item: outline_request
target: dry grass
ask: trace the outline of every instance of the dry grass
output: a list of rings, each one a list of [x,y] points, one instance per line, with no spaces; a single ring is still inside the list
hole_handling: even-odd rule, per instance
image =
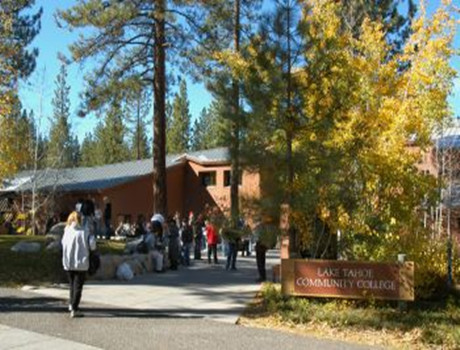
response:
[[[460,303],[457,299],[448,303],[443,307],[438,304],[430,309],[426,305],[419,309],[415,306],[402,314],[390,305],[366,305],[359,303],[340,301],[309,300],[304,298],[288,299],[281,296],[279,286],[267,284],[261,292],[239,320],[239,324],[246,326],[275,329],[315,337],[396,349],[460,349]],[[306,313],[308,317],[302,318]]]

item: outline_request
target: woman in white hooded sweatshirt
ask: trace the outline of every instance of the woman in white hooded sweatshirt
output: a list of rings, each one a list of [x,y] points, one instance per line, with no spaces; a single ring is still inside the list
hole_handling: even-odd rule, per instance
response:
[[[81,227],[81,214],[75,211],[69,215],[62,240],[63,254],[62,260],[64,269],[68,274],[70,289],[69,311],[71,312],[70,317],[76,317],[83,316],[79,310],[79,304],[81,299],[82,291],[85,280],[86,274],[89,268],[89,252],[96,249],[96,242],[94,236],[90,234],[90,230],[86,227]]]

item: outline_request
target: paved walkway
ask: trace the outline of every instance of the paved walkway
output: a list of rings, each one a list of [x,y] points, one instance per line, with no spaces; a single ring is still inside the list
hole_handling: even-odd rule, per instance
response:
[[[98,348],[87,345],[42,334],[11,327],[0,325],[0,349],[37,349],[58,350],[66,349],[67,350],[97,350]]]
[[[223,259],[220,265],[209,265],[203,261],[197,262],[194,266],[160,274],[147,274],[126,282],[113,281],[103,282],[89,282],[84,288],[82,302],[85,318],[71,319],[67,310],[67,288],[62,286],[24,290],[0,288],[0,349],[83,349],[193,349],[278,349],[348,349],[353,350],[371,348],[342,342],[322,340],[271,330],[257,329],[235,325],[237,318],[260,288],[260,284],[254,282],[257,276],[254,257],[238,259],[238,271],[225,271]],[[269,258],[269,264],[276,262],[275,255]]]
[[[176,271],[169,271],[160,274],[156,273],[145,274],[128,281],[89,281],[84,287],[82,301],[82,307],[86,303],[94,303],[115,308],[151,311],[157,314],[179,317],[199,317],[222,321],[234,324],[247,305],[260,289],[260,284],[256,283],[257,275],[255,256],[243,257],[238,256],[237,265],[238,271],[226,271],[224,257],[220,257],[219,265],[209,264],[205,260],[194,261],[191,267],[181,267]],[[64,300],[68,298],[68,289],[67,285],[48,288],[25,288],[38,294]],[[270,251],[267,258],[267,276],[271,278],[271,266],[279,261],[279,254],[275,251]]]

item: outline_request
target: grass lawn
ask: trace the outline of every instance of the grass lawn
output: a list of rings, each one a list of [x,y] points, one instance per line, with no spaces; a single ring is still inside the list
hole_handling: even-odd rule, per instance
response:
[[[45,236],[0,235],[0,286],[17,287],[28,284],[37,285],[65,282],[67,279],[62,267],[62,257],[61,252],[50,252],[45,250]],[[12,246],[20,241],[39,242],[42,246],[41,251],[36,253],[17,253],[10,250]],[[102,254],[122,254],[124,247],[124,243],[108,241],[98,242],[98,247]]]
[[[239,324],[268,328],[276,328],[293,332],[321,337],[401,349],[423,349],[427,348],[448,349],[460,349],[460,297],[452,296],[441,302],[418,302],[410,304],[407,311],[399,311],[395,303],[322,299],[313,299],[297,297],[288,298],[282,296],[279,285],[266,284],[257,298],[240,320]]]

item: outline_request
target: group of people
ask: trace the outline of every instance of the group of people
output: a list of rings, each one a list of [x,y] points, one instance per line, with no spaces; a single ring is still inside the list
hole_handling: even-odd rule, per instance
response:
[[[162,273],[165,269],[165,264],[169,264],[169,269],[176,270],[180,263],[189,267],[191,252],[194,245],[194,260],[201,260],[201,253],[206,240],[208,263],[218,264],[217,248],[222,238],[226,241],[227,252],[226,270],[236,270],[236,260],[238,245],[241,241],[241,236],[229,230],[218,233],[214,224],[209,220],[205,220],[203,215],[199,215],[196,219],[191,212],[188,217],[181,220],[178,215],[167,220],[160,214],[154,214],[149,222],[138,221],[137,227],[139,236],[135,249],[142,253],[149,253],[153,260],[155,271]],[[82,315],[79,308],[83,287],[87,272],[90,266],[90,252],[96,250],[96,236],[97,228],[94,223],[94,213],[89,202],[82,201],[76,204],[75,210],[68,217],[62,240],[63,255],[62,259],[63,267],[67,271],[70,287],[69,309],[71,317],[78,317]],[[256,229],[256,256],[259,275],[258,281],[266,280],[265,265],[265,253],[268,247],[264,242],[262,235],[258,234]]]

